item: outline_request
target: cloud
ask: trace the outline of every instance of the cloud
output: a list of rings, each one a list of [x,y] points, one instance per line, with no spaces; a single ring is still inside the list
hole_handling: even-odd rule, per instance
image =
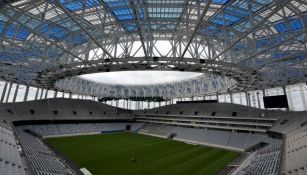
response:
[[[109,84],[113,84],[134,85],[144,85],[160,83],[164,83],[173,81],[177,81],[192,78],[203,74],[200,73],[190,72],[163,71],[125,71],[123,72],[117,72],[99,73],[83,75],[81,77],[92,81]]]

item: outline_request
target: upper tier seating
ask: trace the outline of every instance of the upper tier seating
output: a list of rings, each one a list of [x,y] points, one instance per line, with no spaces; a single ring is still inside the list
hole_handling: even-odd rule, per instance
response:
[[[4,119],[8,121],[33,120],[81,120],[85,119],[86,120],[119,119],[131,119],[131,111],[114,107],[109,105],[89,100],[70,99],[60,98],[55,98],[53,99],[47,99],[32,101],[13,103],[5,103],[0,105],[0,119]]]
[[[9,125],[4,122],[1,122],[0,125],[0,174],[7,175],[26,175],[25,171],[26,167],[25,168],[23,164],[17,147],[16,141],[13,134],[12,129]]]
[[[302,126],[307,124],[307,113],[305,112],[284,112],[284,113],[277,114],[279,113],[273,113],[271,114],[274,118],[275,114],[277,118],[278,116],[280,120],[269,130],[275,132],[276,132],[284,134],[289,134],[296,131],[297,130],[299,130]]]
[[[257,133],[266,133],[279,119],[278,115],[271,115],[272,112],[262,110],[239,105],[222,103],[209,103],[207,104],[176,104],[152,109],[144,111],[138,111],[134,112],[134,118],[136,121],[156,124],[165,124],[171,126],[179,126],[200,128],[220,130],[229,131],[233,131]],[[276,112],[279,113],[284,113],[282,112]]]

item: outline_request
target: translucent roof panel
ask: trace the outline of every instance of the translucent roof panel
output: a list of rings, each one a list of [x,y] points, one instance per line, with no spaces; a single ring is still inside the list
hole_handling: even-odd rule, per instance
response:
[[[219,4],[225,4],[230,0],[212,0],[212,3]]]
[[[215,15],[211,21],[216,24],[217,24],[225,26],[230,26],[241,20],[243,18],[240,18],[240,17],[228,14],[224,14],[226,13],[222,14],[219,14]]]
[[[30,32],[24,28],[22,27],[16,26],[18,25],[11,24],[7,26],[6,23],[0,22],[0,33],[5,36],[9,38],[11,38],[19,40],[24,40],[29,36]]]
[[[77,11],[81,10],[85,8],[85,9],[95,7],[100,5],[100,0],[86,0],[85,4],[83,0],[60,0],[60,1],[65,8],[71,11]]]
[[[183,9],[182,7],[176,7],[172,8],[168,7],[148,7],[149,18],[179,18],[181,16]]]
[[[125,21],[134,20],[135,18],[133,13],[133,9],[130,4],[130,1],[128,0],[120,0],[122,1],[116,0],[104,0],[104,3],[105,1],[107,7],[117,19],[119,21]],[[128,24],[124,24],[125,28],[129,31],[133,31],[137,29],[136,25]],[[144,18],[143,10],[139,8],[138,12],[139,17],[142,21]]]
[[[301,30],[303,29],[303,25],[301,20],[299,19],[290,19],[287,21],[283,21],[285,20],[280,21],[275,24],[274,25],[275,29],[279,32],[294,31]]]

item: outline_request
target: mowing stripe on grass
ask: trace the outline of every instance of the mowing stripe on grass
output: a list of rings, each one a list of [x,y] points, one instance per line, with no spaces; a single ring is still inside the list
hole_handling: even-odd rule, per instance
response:
[[[61,138],[52,138],[47,140],[51,144],[68,158],[81,167],[85,167],[95,175],[145,175],[201,175],[205,174],[208,175],[215,174],[219,171],[232,160],[239,155],[239,153],[215,148],[188,144],[181,142],[165,139],[144,135],[129,133],[116,133],[112,134],[106,134],[82,136],[77,136]],[[137,161],[135,162],[131,161],[133,156]]]

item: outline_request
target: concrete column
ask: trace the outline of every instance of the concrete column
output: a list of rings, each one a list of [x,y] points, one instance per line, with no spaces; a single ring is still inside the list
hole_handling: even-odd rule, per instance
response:
[[[129,109],[132,109],[132,101],[130,99],[129,105]]]
[[[241,91],[239,94],[240,100],[240,104],[243,105],[242,95]]]
[[[12,87],[13,84],[11,83],[10,82],[8,92],[6,98],[6,102],[7,104],[10,96],[10,95]]]
[[[37,88],[35,96],[35,100],[39,99],[38,98],[39,88]]]
[[[248,103],[250,107],[252,106],[251,103],[251,93],[248,93]]]
[[[230,93],[230,101],[233,105],[233,95],[230,91],[229,95]]]
[[[17,83],[16,88],[14,93],[13,102],[16,102],[16,100],[19,88],[19,84],[18,85]]]
[[[54,94],[54,98],[57,98],[58,91],[56,90]]]
[[[303,106],[304,111],[306,111],[307,109],[307,104],[305,95],[303,86],[302,85],[298,88],[300,88],[300,93],[301,99]]]
[[[261,109],[260,97],[259,92],[257,92],[257,96],[258,108]]]
[[[43,89],[41,89],[40,99],[44,98],[43,97],[43,94],[45,90]]]
[[[246,101],[247,106],[249,106],[248,94],[247,90],[245,93]]]
[[[4,101],[5,96],[8,84],[9,83],[5,82],[5,85],[4,85],[2,93],[0,102],[3,103]]]
[[[24,98],[23,100],[24,102],[27,101],[29,90],[29,88],[31,87],[27,86],[26,87]]]
[[[287,92],[287,97],[289,104],[289,109],[292,110],[294,109],[292,97],[291,91],[289,89]]]
[[[282,88],[283,95],[286,95],[286,89],[284,85]],[[278,90],[277,89],[277,91],[278,91]]]
[[[63,91],[62,94],[62,98],[64,98],[65,93]]]
[[[44,98],[45,99],[47,99],[49,90],[47,89],[46,88],[46,92]]]
[[[70,91],[69,95],[69,99],[73,98],[72,97],[72,93]]]

